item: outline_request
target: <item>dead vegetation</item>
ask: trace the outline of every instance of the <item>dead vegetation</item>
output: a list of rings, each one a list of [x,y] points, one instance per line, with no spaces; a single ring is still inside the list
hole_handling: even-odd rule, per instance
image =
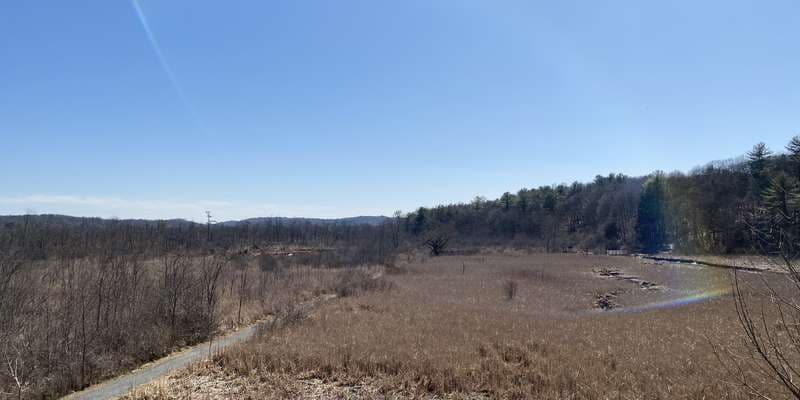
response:
[[[393,284],[389,281],[382,278],[382,272],[370,271],[363,269],[348,269],[339,274],[334,285],[334,291],[340,297],[347,297],[354,296],[371,291],[384,291],[392,288]]]
[[[287,326],[219,355],[210,363],[160,382],[165,393],[149,392],[136,398],[184,398],[189,393],[201,393],[209,398],[400,398],[673,399],[746,399],[749,395],[730,382],[714,353],[709,338],[731,344],[742,339],[733,302],[727,296],[686,306],[643,313],[590,313],[598,292],[632,305],[661,300],[670,294],[730,283],[724,271],[689,269],[654,269],[630,259],[617,259],[624,270],[675,290],[618,290],[616,280],[596,279],[591,275],[598,257],[538,255],[526,257],[438,257],[421,264],[403,265],[407,273],[385,276],[397,286],[395,290],[339,299],[310,314],[299,324]],[[523,270],[540,271],[554,278],[539,282],[534,271],[528,279],[519,279]],[[514,301],[509,303],[504,286],[513,276],[516,284]]]
[[[604,293],[596,295],[596,299],[594,303],[594,307],[601,310],[605,311],[614,309],[618,307],[618,305],[615,300],[619,294],[625,292],[621,289],[616,289],[611,291]]]
[[[503,285],[503,290],[507,301],[513,300],[517,293],[518,285],[516,281],[512,279],[507,279]]]
[[[288,264],[270,257],[251,257],[240,254],[198,254],[174,253],[146,260],[130,256],[114,256],[29,262],[23,262],[9,256],[0,257],[0,357],[3,367],[0,371],[0,392],[14,393],[16,397],[52,398],[89,385],[165,355],[174,350],[203,341],[215,335],[291,309],[302,302],[327,294],[351,295],[378,288],[387,289],[392,286],[380,278],[381,270],[370,268],[314,268]]]
[[[653,282],[649,281],[630,275],[624,273],[618,269],[603,267],[598,269],[594,269],[593,271],[598,277],[609,278],[630,282],[638,285],[640,289],[657,290],[662,288],[659,285]]]

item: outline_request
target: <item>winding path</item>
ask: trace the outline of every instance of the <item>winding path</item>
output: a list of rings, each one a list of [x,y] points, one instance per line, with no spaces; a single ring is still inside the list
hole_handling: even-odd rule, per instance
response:
[[[262,332],[271,328],[285,318],[285,316],[268,319],[248,326],[226,335],[215,338],[211,341],[199,344],[144,365],[129,373],[89,387],[85,389],[62,398],[62,400],[103,400],[112,399],[124,395],[137,387],[151,382],[166,375],[175,370],[205,359],[210,355],[218,352],[230,346],[244,341]],[[294,315],[308,313],[318,302],[328,300],[334,297],[330,296],[307,302],[301,304],[289,314]]]
[[[258,331],[258,323],[241,329],[237,331],[209,342],[205,342],[147,364],[125,375],[89,387],[83,390],[64,397],[65,400],[101,400],[115,398],[123,395],[140,385],[145,384],[166,375],[176,369],[187,366],[192,363],[206,359],[210,353],[219,351],[229,346],[243,341],[253,336]],[[260,323],[265,324],[270,321]]]

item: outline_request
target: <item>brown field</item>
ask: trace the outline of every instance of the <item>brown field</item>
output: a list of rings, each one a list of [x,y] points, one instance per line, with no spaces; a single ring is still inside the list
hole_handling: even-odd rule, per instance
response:
[[[716,356],[712,345],[735,349],[741,344],[741,334],[731,296],[727,292],[731,282],[730,271],[686,265],[651,265],[626,257],[539,254],[535,255],[487,255],[439,257],[389,268],[383,278],[394,283],[394,289],[338,299],[319,308],[302,321],[265,334],[259,338],[218,355],[212,362],[194,366],[136,392],[132,398],[522,398],[567,399],[703,399],[748,398]],[[778,282],[779,275],[744,274],[744,280],[755,282],[761,275]],[[599,299],[603,299],[609,310],[598,309]],[[599,272],[619,272],[618,276],[602,276]],[[767,387],[772,384],[763,381],[755,383]]]

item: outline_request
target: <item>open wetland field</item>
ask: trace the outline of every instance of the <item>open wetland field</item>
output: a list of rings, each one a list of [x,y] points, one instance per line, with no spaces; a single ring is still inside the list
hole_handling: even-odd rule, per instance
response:
[[[420,398],[693,399],[749,398],[735,378],[734,360],[742,343],[742,332],[731,292],[732,270],[681,264],[646,264],[635,258],[557,254],[485,255],[431,257],[397,265],[374,275],[373,279],[384,281],[378,289],[329,301],[297,320],[215,355],[212,361],[193,365],[136,391],[130,398]],[[785,277],[778,274],[739,273],[742,287],[755,287],[767,281],[780,291]],[[750,383],[771,390],[768,382],[750,375]]]

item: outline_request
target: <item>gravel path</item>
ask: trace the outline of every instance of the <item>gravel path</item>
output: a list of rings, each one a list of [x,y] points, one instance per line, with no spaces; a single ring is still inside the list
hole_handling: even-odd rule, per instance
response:
[[[101,400],[112,399],[124,395],[138,386],[151,382],[166,375],[175,370],[205,359],[211,354],[218,352],[230,346],[244,341],[263,331],[271,328],[275,323],[289,316],[288,313],[282,317],[269,319],[249,326],[227,335],[216,338],[212,341],[199,344],[145,365],[129,373],[89,387],[85,389],[62,398],[64,400]],[[329,296],[301,304],[290,314],[294,316],[308,312],[320,301],[326,301],[336,296]]]
[[[229,346],[243,341],[253,336],[258,329],[257,325],[252,325],[216,339],[212,342],[205,342],[145,365],[136,370],[124,375],[90,387],[62,398],[68,400],[94,400],[109,399],[121,396],[137,386],[147,383],[166,375],[173,370],[187,366],[192,363],[206,359],[210,352],[217,352]]]

